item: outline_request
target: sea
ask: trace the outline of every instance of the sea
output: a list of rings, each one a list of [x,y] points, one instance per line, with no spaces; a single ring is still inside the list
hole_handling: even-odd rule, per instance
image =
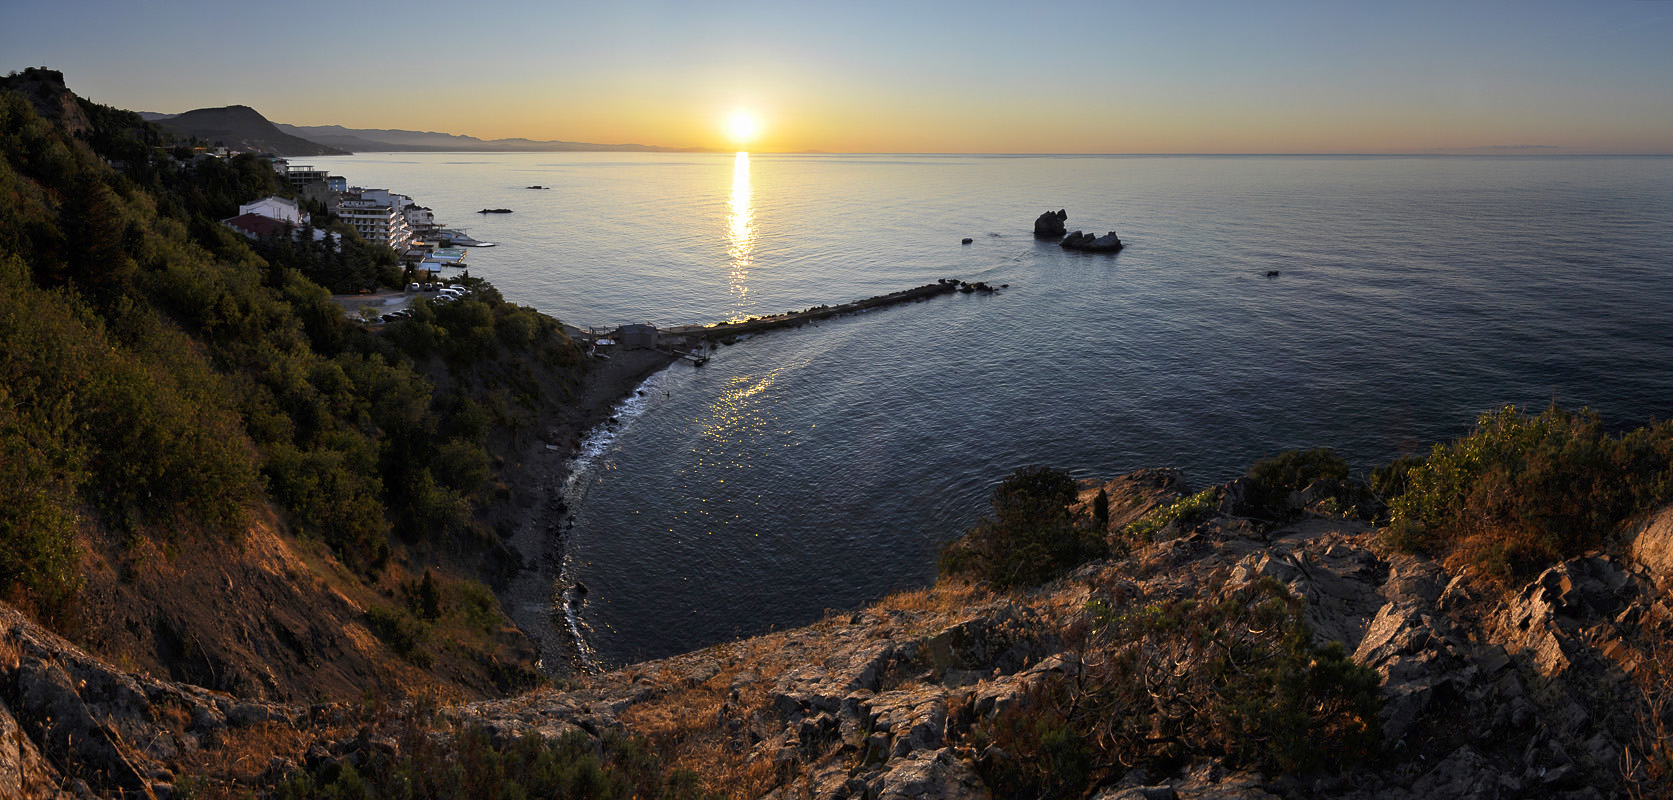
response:
[[[1239,477],[1252,462],[1290,448],[1333,447],[1359,473],[1467,432],[1478,415],[1503,406],[1593,408],[1615,429],[1673,416],[1673,157],[1039,156],[538,153],[514,154],[401,153],[314,159],[352,184],[400,191],[492,247],[469,253],[470,274],[491,280],[506,297],[582,328],[710,323],[851,301],[950,278],[1007,286],[994,294],[949,295],[717,345],[706,366],[679,363],[654,376],[618,410],[619,424],[593,433],[574,465],[561,580],[588,588],[570,620],[593,667],[618,666],[812,621],[934,580],[937,550],[982,517],[992,488],[1017,467],[1046,464],[1089,479],[1150,467],[1180,467],[1194,488]],[[1035,217],[1061,208],[1070,230],[1117,233],[1127,246],[1115,255],[1068,252],[1031,236]]]

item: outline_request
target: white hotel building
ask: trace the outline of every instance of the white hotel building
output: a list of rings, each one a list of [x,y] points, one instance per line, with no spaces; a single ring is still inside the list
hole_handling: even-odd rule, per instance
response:
[[[353,227],[367,241],[385,245],[400,253],[405,253],[413,235],[403,212],[404,207],[411,202],[409,198],[378,189],[368,190],[351,190],[341,195],[338,201],[336,212],[341,219]]]

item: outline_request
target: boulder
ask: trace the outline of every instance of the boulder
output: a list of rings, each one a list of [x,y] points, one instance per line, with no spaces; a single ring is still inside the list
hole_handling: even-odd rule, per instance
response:
[[[1060,210],[1054,212],[1048,211],[1043,213],[1035,222],[1034,229],[1035,238],[1045,239],[1062,237],[1065,233],[1066,210]]]
[[[1630,554],[1633,559],[1647,569],[1651,578],[1658,587],[1667,587],[1673,583],[1673,505],[1661,510],[1653,516],[1636,532],[1631,536]]]
[[[56,772],[14,719],[4,702],[0,700],[0,788],[10,793],[5,796],[29,800],[67,797],[59,791]]]
[[[950,748],[933,750],[921,750],[890,762],[888,770],[877,778],[866,794],[881,800],[944,800],[988,798],[992,796],[978,776],[956,757]]]

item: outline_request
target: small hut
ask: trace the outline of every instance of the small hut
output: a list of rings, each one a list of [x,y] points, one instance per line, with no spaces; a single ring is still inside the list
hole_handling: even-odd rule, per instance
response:
[[[658,348],[659,340],[658,328],[648,324],[631,324],[622,326],[619,337],[619,341],[622,347],[629,349],[640,348]]]

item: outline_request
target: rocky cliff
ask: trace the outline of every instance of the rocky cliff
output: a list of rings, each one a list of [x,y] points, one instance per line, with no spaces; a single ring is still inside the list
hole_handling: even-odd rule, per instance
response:
[[[1246,515],[1235,485],[1207,496],[1219,504],[1199,523],[1170,522],[1122,557],[1094,563],[1034,591],[1006,594],[954,580],[792,630],[635,665],[507,699],[396,711],[373,703],[305,706],[254,701],[130,673],[93,658],[7,609],[0,609],[0,781],[6,796],[170,796],[183,781],[204,796],[270,790],[289,775],[318,790],[351,771],[374,781],[421,750],[424,760],[445,763],[467,745],[508,753],[514,743],[594,742],[579,752],[607,752],[618,736],[632,736],[713,795],[744,797],[892,798],[1015,796],[1019,780],[1034,775],[1036,791],[1074,770],[1098,798],[1435,797],[1620,797],[1665,791],[1665,741],[1656,723],[1665,695],[1673,508],[1641,525],[1619,554],[1602,552],[1558,564],[1507,592],[1421,556],[1390,551],[1374,527],[1314,510],[1281,527]],[[1314,653],[1298,670],[1312,676],[1337,652],[1348,675],[1369,675],[1374,705],[1298,708],[1315,729],[1300,731],[1302,750],[1228,735],[1227,724],[1257,738],[1286,727],[1244,724],[1265,711],[1236,703],[1286,697],[1282,675],[1269,699],[1244,679],[1284,652]],[[1111,529],[1149,517],[1185,488],[1178,473],[1148,470],[1084,489],[1083,502],[1106,490]],[[1107,682],[1115,673],[1153,698],[1115,715],[1113,700],[1135,694]],[[1071,734],[1034,736],[1055,721],[1076,725]],[[1218,625],[1191,628],[1211,608]],[[1312,635],[1310,644],[1279,641],[1296,633]],[[1214,698],[1239,686],[1243,696]]]

